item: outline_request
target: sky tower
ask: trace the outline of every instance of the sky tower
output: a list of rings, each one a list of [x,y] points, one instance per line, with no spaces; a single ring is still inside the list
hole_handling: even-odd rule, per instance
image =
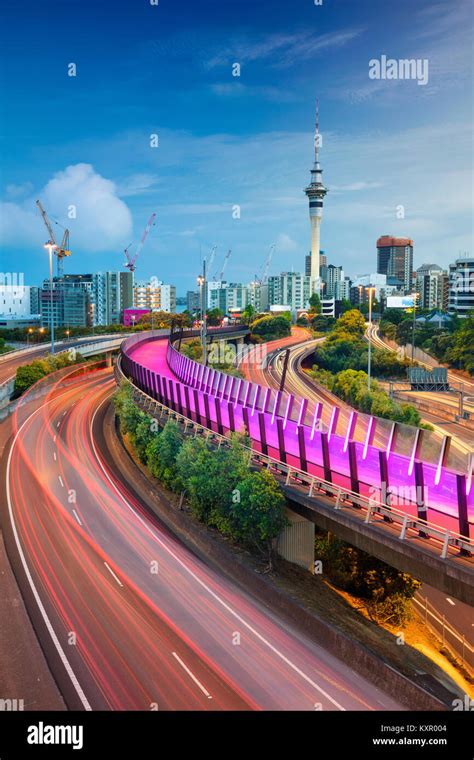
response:
[[[327,191],[322,182],[322,170],[319,163],[319,147],[320,143],[319,126],[319,102],[316,100],[316,119],[314,149],[314,163],[311,173],[311,180],[309,186],[304,191],[308,197],[312,237],[311,254],[311,294],[316,293],[320,296],[320,228],[322,217],[323,201]]]

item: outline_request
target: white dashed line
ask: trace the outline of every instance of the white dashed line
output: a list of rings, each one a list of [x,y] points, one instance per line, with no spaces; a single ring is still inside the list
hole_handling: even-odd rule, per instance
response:
[[[453,606],[455,606],[455,602],[451,599],[448,596],[446,599],[448,602],[449,603]]]
[[[73,509],[72,511],[75,517],[75,518],[80,526],[82,526],[83,525],[76,511],[76,510]]]
[[[212,699],[212,696],[210,694],[192,672],[185,664],[177,654],[176,652],[172,652],[173,657],[178,661],[181,666],[195,683],[206,697],[209,699]]]
[[[61,476],[59,475],[58,474],[58,479],[62,487],[64,487],[64,483]]]
[[[103,561],[105,566],[114,578],[120,587],[123,587],[123,584],[114,572],[110,567],[107,562]]]
[[[57,457],[56,452],[53,452],[53,456],[55,461],[57,460]]]

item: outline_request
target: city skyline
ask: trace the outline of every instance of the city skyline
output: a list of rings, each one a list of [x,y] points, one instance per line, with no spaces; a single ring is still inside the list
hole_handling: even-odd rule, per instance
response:
[[[99,13],[91,31],[94,65],[80,33],[90,21],[91,3],[75,8],[77,31],[62,35],[67,16],[58,11],[48,28],[60,41],[51,48],[32,44],[38,28],[29,29],[21,52],[10,39],[2,40],[9,55],[2,77],[10,107],[3,140],[2,225],[2,271],[10,271],[20,256],[26,282],[40,283],[47,273],[43,226],[33,204],[39,196],[50,216],[71,229],[71,258],[66,261],[65,272],[122,270],[124,247],[138,241],[150,213],[157,211],[157,224],[137,265],[137,281],[153,277],[176,284],[179,295],[194,287],[201,259],[217,243],[216,270],[229,247],[234,251],[226,273],[229,281],[248,281],[260,270],[271,243],[277,243],[271,271],[304,270],[304,258],[312,247],[303,188],[312,156],[315,97],[319,97],[323,116],[321,155],[327,188],[321,246],[331,263],[336,263],[353,276],[375,270],[376,240],[382,234],[414,238],[416,267],[428,261],[442,265],[471,249],[468,104],[463,102],[463,87],[469,83],[469,3],[460,1],[447,15],[443,4],[419,3],[414,24],[409,2],[373,14],[373,1],[352,5],[346,2],[290,10],[277,1],[272,16],[253,10],[251,26],[245,21],[249,3],[240,3],[242,13],[207,2],[197,11],[191,3],[182,3],[179,29],[175,11],[161,6],[133,10],[133,33],[127,36],[130,8],[118,2],[114,15]],[[376,80],[369,78],[369,60],[384,55],[429,60],[429,82]],[[26,3],[27,13],[35,14],[40,30],[46,22],[30,1]],[[230,22],[234,32],[223,37],[218,30]],[[77,219],[68,219],[69,205],[76,205]],[[158,134],[159,148],[150,147],[151,134]],[[96,45],[107,24],[112,33]],[[77,66],[76,77],[67,76],[71,62]],[[240,64],[240,77],[233,76],[235,64]],[[409,107],[410,123],[403,116]],[[160,14],[158,27],[152,14]]]

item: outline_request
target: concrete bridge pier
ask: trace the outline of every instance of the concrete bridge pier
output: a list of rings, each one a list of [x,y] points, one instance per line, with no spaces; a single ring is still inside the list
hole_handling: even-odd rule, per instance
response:
[[[277,540],[277,553],[289,562],[296,564],[314,573],[315,561],[315,524],[309,520],[287,508],[285,508],[285,514],[289,522],[288,526],[284,528]]]

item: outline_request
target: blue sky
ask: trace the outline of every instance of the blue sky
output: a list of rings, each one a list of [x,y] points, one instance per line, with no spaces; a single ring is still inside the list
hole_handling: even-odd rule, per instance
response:
[[[415,265],[431,261],[445,266],[462,251],[472,251],[472,9],[470,0],[441,1],[325,0],[317,7],[312,0],[218,0],[160,0],[156,7],[147,0],[71,0],[8,2],[2,11],[1,51],[2,121],[0,271],[24,271],[26,283],[38,284],[47,273],[43,228],[33,202],[40,197],[51,216],[70,229],[72,256],[64,267],[70,272],[121,268],[125,245],[138,240],[152,210],[157,212],[157,223],[137,265],[137,280],[152,276],[177,285],[179,295],[194,285],[201,258],[217,243],[216,271],[229,247],[233,250],[226,276],[234,281],[251,279],[261,268],[270,244],[277,243],[272,270],[302,269],[311,242],[305,188],[312,162],[315,97],[319,97],[324,178],[327,188],[321,242],[331,263],[342,264],[350,276],[375,270],[375,240],[383,233],[411,236],[415,242]],[[369,59],[382,57],[428,59],[430,79],[425,87],[414,81],[370,80]],[[159,134],[159,148],[150,147],[150,134]],[[69,63],[76,63],[76,77],[67,76]],[[232,64],[240,63],[240,77],[232,76]],[[68,219],[69,206],[76,206],[76,219]],[[240,205],[240,218],[232,218],[234,205]]]

